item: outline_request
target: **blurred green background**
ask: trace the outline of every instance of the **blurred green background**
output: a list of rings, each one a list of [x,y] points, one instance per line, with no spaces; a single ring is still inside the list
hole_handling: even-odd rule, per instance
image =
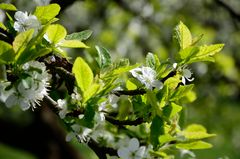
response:
[[[195,78],[194,82],[197,96],[197,100],[187,106],[186,124],[191,123],[199,123],[204,125],[210,133],[216,133],[218,136],[210,140],[214,147],[208,150],[195,151],[199,159],[219,159],[227,158],[236,159],[240,158],[240,88],[240,50],[240,0],[136,0],[60,0],[56,1],[64,7],[59,16],[61,24],[67,28],[69,33],[89,29],[93,31],[93,35],[85,42],[93,48],[86,50],[69,50],[70,54],[77,56],[90,53],[95,54],[94,45],[99,45],[109,49],[113,58],[125,57],[130,58],[132,63],[143,61],[143,57],[149,52],[156,53],[161,59],[172,58],[177,52],[177,48],[172,37],[173,29],[180,20],[184,22],[195,36],[203,34],[203,37],[200,43],[210,44],[211,43],[225,43],[225,47],[223,51],[216,56],[216,63],[199,63],[191,66]],[[7,2],[15,4],[19,10],[26,11],[33,11],[37,1],[21,0],[4,0]],[[8,146],[0,145],[0,159],[8,151],[16,151]],[[0,118],[10,118],[14,120],[14,115],[9,116],[4,113],[6,109],[0,108]],[[1,13],[1,19],[4,20],[3,13]],[[31,118],[25,119],[21,120],[31,120]],[[35,158],[30,156],[24,158],[31,158]],[[19,112],[14,111],[19,116]]]

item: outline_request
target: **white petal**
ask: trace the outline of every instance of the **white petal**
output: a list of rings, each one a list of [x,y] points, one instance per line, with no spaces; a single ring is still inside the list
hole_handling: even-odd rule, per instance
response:
[[[22,32],[25,31],[24,26],[23,28],[23,24],[22,26],[19,22],[14,22],[14,27],[13,25],[14,29],[18,32]]]
[[[131,152],[136,151],[139,147],[139,142],[137,138],[132,138],[129,143],[129,147],[128,147]]]
[[[18,101],[18,97],[14,94],[11,95],[6,99],[5,103],[6,107],[11,108],[12,106],[16,106],[17,105],[19,100]]]
[[[24,111],[28,110],[30,108],[30,104],[28,103],[25,102],[27,101],[21,101],[20,104],[20,108]],[[35,107],[34,105],[33,107]]]
[[[162,89],[163,87],[163,83],[158,80],[154,80],[152,83],[152,86],[156,88],[158,90]]]
[[[17,11],[14,16],[14,18],[22,24],[26,23],[25,22],[28,18],[27,12]]]
[[[183,69],[183,76],[187,78],[190,78],[192,74],[192,72],[188,69]]]
[[[173,63],[173,68],[176,69],[177,67],[177,63]]]
[[[68,142],[70,142],[75,135],[75,133],[71,132],[67,134],[65,140]]]
[[[185,77],[183,75],[182,77],[182,82],[185,86],[186,82]]]
[[[141,159],[144,157],[144,156],[146,148],[145,146],[141,146],[137,151],[135,155],[135,158],[138,159],[136,158]]]
[[[120,158],[125,159],[129,159],[130,153],[129,149],[125,148],[121,148],[117,150],[117,153]]]

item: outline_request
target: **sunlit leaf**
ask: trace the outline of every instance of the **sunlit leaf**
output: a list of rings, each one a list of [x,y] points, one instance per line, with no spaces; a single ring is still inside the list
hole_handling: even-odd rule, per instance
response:
[[[21,32],[21,33],[17,35],[13,42],[13,48],[16,53],[21,53],[27,46],[27,45],[31,39],[33,35],[34,31],[35,30],[31,29],[24,32]]]
[[[47,29],[46,34],[47,36],[47,40],[51,43],[56,44],[65,38],[65,37],[67,33],[66,29],[61,25],[57,24],[53,24],[55,25],[50,25]]]
[[[13,4],[5,3],[0,3],[0,9],[5,10],[16,11],[17,9]]]
[[[191,33],[186,25],[184,24],[180,21],[180,22],[175,29],[175,36],[178,41],[179,44],[181,49],[184,49],[190,46],[191,46],[192,42],[192,37]]]
[[[82,42],[77,40],[63,40],[57,44],[59,46],[69,48],[90,48]]]
[[[212,56],[219,52],[223,49],[224,45],[225,44],[215,44],[213,45],[207,45],[201,46],[200,45],[199,50],[194,56],[193,55],[187,63],[190,63],[202,61],[208,61],[213,62],[215,61],[213,57]]]
[[[192,142],[182,143],[176,144],[176,147],[180,149],[189,149],[187,150],[194,149],[207,149],[212,147],[213,146],[209,143],[202,141],[194,141]]]
[[[3,28],[1,29],[6,30],[7,29],[5,25],[1,22],[0,23],[0,28]]]
[[[216,134],[208,134],[206,129],[201,125],[197,124],[192,124],[190,125],[180,133],[188,139],[201,139],[211,137],[216,136]]]
[[[84,102],[85,102],[89,99],[99,91],[100,85],[95,83],[91,85],[90,86],[87,90],[87,91],[84,92]]]
[[[56,17],[54,16],[57,16],[60,10],[60,6],[57,4],[49,4],[51,5],[44,6],[40,6],[36,7],[36,9],[34,13],[34,14],[42,24],[46,24],[46,23],[54,18]]]
[[[75,61],[73,65],[72,72],[74,73],[77,83],[77,84],[84,93],[87,89],[88,90],[91,85],[93,81],[93,74],[91,69],[87,63],[80,57],[78,57]]]

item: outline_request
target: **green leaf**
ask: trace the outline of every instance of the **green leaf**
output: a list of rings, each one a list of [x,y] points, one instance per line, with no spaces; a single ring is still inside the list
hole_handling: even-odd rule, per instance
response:
[[[12,45],[9,44],[3,41],[0,41],[0,64],[6,64],[12,62],[14,59],[15,54],[13,49]]]
[[[92,32],[91,30],[85,30],[80,32],[69,34],[71,35],[67,35],[65,39],[68,40],[77,40],[81,41],[86,40],[91,36]]]
[[[34,13],[34,14],[42,24],[45,24],[54,18],[55,18],[56,14],[57,16],[60,10],[60,6],[57,4],[49,4],[51,5],[44,6],[40,6],[36,7],[36,9]]]
[[[77,84],[83,92],[84,92],[89,89],[89,88],[91,85],[93,81],[93,73],[91,69],[87,63],[80,57],[78,57],[75,61],[73,65],[72,72],[74,73],[77,83]]]
[[[98,56],[97,61],[100,68],[101,69],[103,69],[111,65],[112,61],[111,63],[111,57],[108,51],[108,50],[103,47],[97,46],[95,46],[96,50],[97,50]]]
[[[170,101],[174,101],[178,100],[187,95],[188,92],[191,91],[194,86],[193,84],[189,84],[191,85],[186,85],[182,86],[182,85],[177,88],[176,91],[174,91],[170,98]]]
[[[157,56],[158,55],[151,54],[153,53],[148,53],[146,57],[146,66],[153,68],[154,68],[154,69],[159,67],[160,66],[160,62]]]
[[[140,66],[142,64],[134,64],[136,65],[126,66],[125,66],[118,68],[114,70],[113,70],[112,74],[114,75],[118,75],[129,71],[135,68]]]
[[[204,45],[206,46],[201,46],[200,45],[199,50],[194,56],[193,55],[187,63],[190,63],[202,61],[208,61],[213,62],[215,61],[213,57],[212,56],[219,52],[223,49],[224,45],[225,44],[216,44],[212,45],[208,45],[210,46]]]
[[[176,148],[183,149],[189,149],[187,150],[194,149],[207,149],[212,147],[213,146],[209,143],[202,141],[194,141],[192,142],[182,143],[176,144]]]
[[[182,110],[182,106],[178,105],[174,103],[171,103],[171,104],[164,107],[163,110],[163,115],[167,117],[167,118],[171,118],[175,116],[176,114]]]
[[[19,57],[20,53],[24,51],[25,48],[26,50],[27,45],[30,41],[33,35],[34,31],[35,30],[31,29],[24,32],[21,32],[21,33],[17,35],[13,42],[13,48],[16,53],[16,55],[17,53]]]
[[[179,57],[178,59],[177,57],[177,62],[183,61],[186,62],[190,60],[191,58],[192,57],[199,52],[199,48],[197,47],[187,47],[187,48],[180,50],[179,55],[178,53]]]
[[[129,90],[136,90],[137,89],[137,85],[133,82],[132,83],[131,79],[128,79],[126,83],[126,88]]]
[[[180,75],[176,74],[178,75],[176,75],[173,77],[168,78],[164,83],[164,85],[168,86],[169,89],[175,89],[181,81],[180,79]]]
[[[1,3],[0,5],[0,9],[4,10],[17,11],[17,9],[13,4],[5,3]]]
[[[67,33],[66,29],[61,25],[57,24],[53,24],[55,25],[50,25],[47,29],[46,34],[48,38],[47,40],[51,42],[49,43],[56,44],[60,42],[60,41],[64,39]]]
[[[160,135],[163,135],[164,133],[164,122],[162,118],[158,116],[155,116],[152,121],[152,123],[150,129],[150,141],[154,148],[155,149],[157,148],[160,143],[159,144],[159,139]]]
[[[181,132],[181,135],[186,136],[184,137],[190,140],[199,139],[201,139],[211,137],[216,136],[216,134],[208,134],[206,129],[201,125],[197,124],[192,124],[188,126],[185,130]]]
[[[161,135],[159,138],[159,142],[162,144],[164,144],[175,140],[177,139],[169,134],[163,134],[165,135]]]
[[[87,90],[87,91],[84,92],[84,96],[82,97],[84,97],[84,101],[82,102],[86,102],[88,100],[94,95],[98,92],[99,92],[100,85],[95,83],[91,85]]]
[[[69,48],[90,48],[82,42],[77,40],[63,40],[56,45],[58,45],[62,47]]]
[[[4,29],[2,30],[7,30],[6,26],[1,22],[0,23],[0,28]]]
[[[178,41],[179,44],[181,49],[184,49],[192,45],[192,37],[191,33],[186,25],[180,21],[180,23],[176,26],[175,31],[175,36]]]

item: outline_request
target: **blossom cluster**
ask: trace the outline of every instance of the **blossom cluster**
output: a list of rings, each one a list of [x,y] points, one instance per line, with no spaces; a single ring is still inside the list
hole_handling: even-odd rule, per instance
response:
[[[18,76],[21,76],[18,80],[12,83],[11,82],[1,81],[0,84],[1,90],[3,90],[0,94],[0,101],[2,101],[8,108],[19,105],[22,110],[26,110],[30,108],[34,109],[38,105],[40,105],[40,101],[42,101],[44,97],[48,95],[48,88],[50,84],[51,75],[47,73],[46,66],[42,63],[35,61],[31,61],[27,63],[26,63],[22,66],[20,75]]]

